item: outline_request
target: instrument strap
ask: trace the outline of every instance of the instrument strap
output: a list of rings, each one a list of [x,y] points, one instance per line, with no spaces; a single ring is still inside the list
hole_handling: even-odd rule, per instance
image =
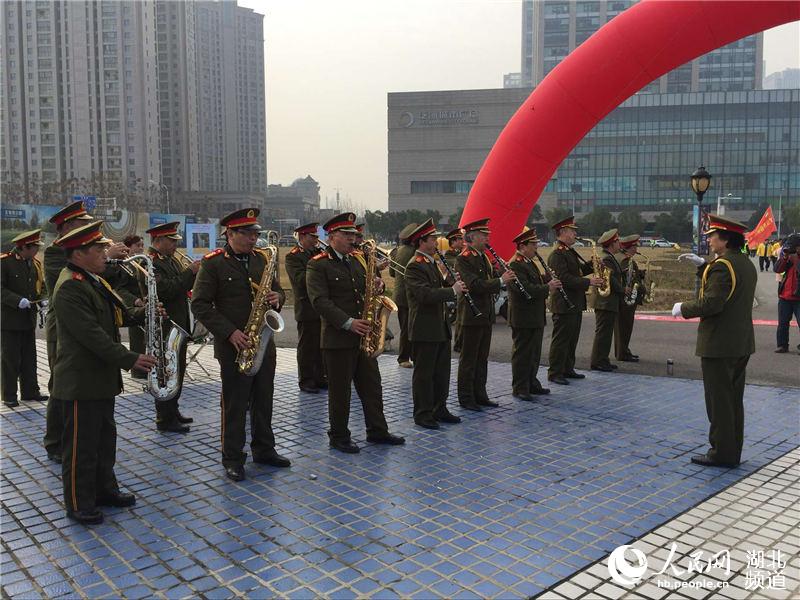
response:
[[[127,309],[123,300],[113,289],[111,285],[102,277],[91,274],[85,270],[71,263],[67,263],[67,268],[74,272],[82,273],[90,283],[109,303],[113,311],[115,323],[118,327],[123,326],[123,311]]]
[[[704,289],[708,274],[709,271],[712,265],[718,262],[725,264],[729,271],[732,281],[732,285],[731,290],[726,299],[726,303],[732,296],[736,286],[736,276],[732,265],[729,260],[722,258],[717,258],[709,264],[703,272],[700,289],[699,298],[702,300],[704,296]]]

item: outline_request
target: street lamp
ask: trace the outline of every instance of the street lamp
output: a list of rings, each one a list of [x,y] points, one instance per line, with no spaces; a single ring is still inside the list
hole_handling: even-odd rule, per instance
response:
[[[704,166],[701,166],[693,172],[691,176],[691,185],[692,189],[696,195],[698,204],[698,218],[697,229],[695,233],[695,247],[698,254],[704,253],[701,249],[701,244],[703,221],[702,201],[704,195],[710,186],[711,176],[707,171]]]

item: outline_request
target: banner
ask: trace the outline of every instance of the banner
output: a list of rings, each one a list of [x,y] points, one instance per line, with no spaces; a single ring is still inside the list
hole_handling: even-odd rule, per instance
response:
[[[752,248],[767,240],[777,230],[771,206],[768,206],[758,224],[753,230],[744,234],[749,247]]]
[[[186,224],[186,253],[193,259],[198,260],[211,250],[217,247],[216,241],[218,236],[217,231],[217,225],[213,224]]]

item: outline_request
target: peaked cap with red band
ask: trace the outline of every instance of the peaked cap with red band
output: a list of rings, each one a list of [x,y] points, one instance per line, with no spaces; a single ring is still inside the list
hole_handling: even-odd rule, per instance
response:
[[[38,229],[30,231],[24,232],[18,235],[11,240],[19,248],[30,244],[43,245],[41,241],[41,229]]]
[[[317,235],[318,227],[319,224],[317,222],[313,222],[300,226],[293,231],[299,235],[305,234]]]
[[[533,229],[528,229],[530,230],[524,231],[515,237],[512,241],[516,244],[521,244],[527,242],[539,242],[539,240],[535,230]]]
[[[441,235],[441,232],[437,231],[432,219],[430,217],[409,234],[408,240],[412,242],[419,239],[432,235]]]
[[[626,236],[620,237],[620,243],[622,248],[629,248],[637,246],[640,238],[640,234],[634,234]]]
[[[453,240],[455,238],[463,237],[464,232],[461,228],[457,228],[452,230],[445,235],[445,238],[449,240]]]
[[[740,222],[717,215],[708,214],[709,222],[708,229],[704,232],[705,236],[715,231],[727,231],[744,235],[745,231],[747,230],[747,226]]]
[[[178,233],[178,227],[181,223],[178,221],[158,225],[147,230],[146,233],[150,235],[152,239],[160,237],[167,237],[176,240],[181,240],[182,238]]]
[[[54,214],[52,216],[48,221],[59,227],[65,223],[74,219],[89,220],[93,218],[84,210],[83,201],[79,200],[66,206]]]
[[[614,228],[603,233],[598,240],[598,244],[603,246],[607,246],[619,239],[618,229]]]
[[[257,221],[260,211],[258,208],[242,208],[220,219],[220,225],[228,229],[248,229],[261,231],[261,228]]]
[[[465,233],[474,232],[481,232],[489,234],[490,230],[488,226],[490,218],[486,218],[478,220],[466,224],[461,227]]]
[[[342,214],[335,216],[326,222],[323,226],[323,228],[326,232],[331,233],[337,231],[348,233],[359,233],[355,226],[356,215],[353,213],[342,213]]]
[[[557,232],[561,229],[565,228],[569,228],[578,229],[578,226],[575,224],[574,215],[572,215],[552,225],[551,228]]]
[[[105,238],[101,230],[104,221],[98,220],[75,229],[55,240],[54,244],[65,249],[74,249],[89,246],[95,244],[113,244],[112,240]]]

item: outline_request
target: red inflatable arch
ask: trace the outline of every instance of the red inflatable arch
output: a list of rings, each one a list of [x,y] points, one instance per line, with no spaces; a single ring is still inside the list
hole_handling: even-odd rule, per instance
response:
[[[792,21],[800,20],[800,1],[742,0],[643,0],[613,19],[582,44],[545,77],[506,125],[484,163],[471,190],[460,224],[491,216],[492,241],[502,256],[514,252],[510,240],[520,232],[543,189],[560,163],[588,132],[611,111],[647,84],[673,69],[710,51],[752,34]]]

